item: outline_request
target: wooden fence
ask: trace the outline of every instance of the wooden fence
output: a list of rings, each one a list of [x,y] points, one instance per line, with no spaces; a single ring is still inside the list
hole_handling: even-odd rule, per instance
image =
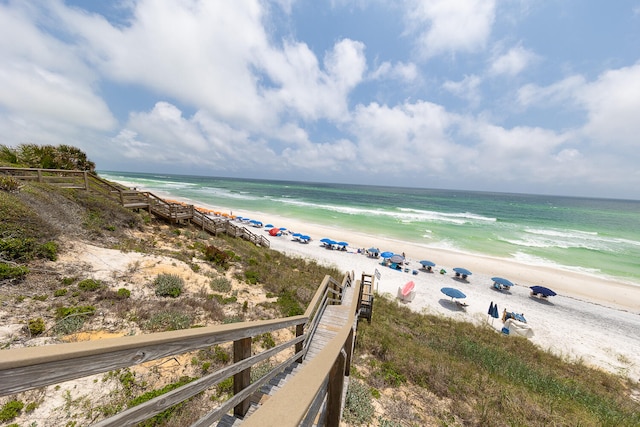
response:
[[[347,273],[339,283],[327,275],[317,290],[304,315],[270,320],[248,322],[101,340],[4,350],[0,350],[0,396],[10,395],[91,375],[136,365],[149,361],[178,355],[220,344],[233,342],[234,363],[167,393],[101,421],[96,426],[129,426],[145,420],[233,376],[234,397],[212,409],[192,426],[209,426],[232,409],[240,418],[246,414],[252,394],[276,375],[295,362],[303,362],[318,325],[326,308],[330,305],[340,304],[346,288],[351,287],[355,295],[359,295],[360,280],[355,281],[352,273]],[[352,352],[356,318],[360,303],[357,297],[346,308],[349,317],[339,332],[311,362],[300,370],[283,390],[283,398],[279,393],[244,421],[248,425],[298,426],[304,420],[324,418],[320,425],[333,425],[342,408],[341,393],[344,377],[348,372]],[[251,339],[265,333],[286,328],[295,328],[295,338],[251,356]],[[292,348],[293,354],[261,378],[251,384],[250,371],[253,366]],[[319,415],[319,400],[324,402],[325,413]],[[280,412],[285,405],[288,410]]]

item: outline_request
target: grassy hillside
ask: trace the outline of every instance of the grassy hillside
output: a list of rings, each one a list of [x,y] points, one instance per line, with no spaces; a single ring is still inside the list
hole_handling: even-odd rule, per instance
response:
[[[56,342],[71,332],[95,331],[104,325],[92,314],[99,312],[110,320],[111,330],[147,332],[302,313],[325,274],[341,278],[342,272],[226,236],[214,237],[189,226],[170,226],[143,213],[130,212],[102,194],[80,190],[63,190],[31,182],[14,193],[0,191],[0,320],[4,323],[24,322],[19,342],[29,343],[35,336]],[[640,426],[639,384],[577,364],[571,364],[538,349],[524,338],[499,336],[493,330],[434,316],[425,317],[378,295],[371,324],[359,324],[352,378],[344,420],[350,425],[415,426],[433,425],[512,426],[583,425]],[[134,285],[132,277],[115,277],[112,283],[102,283],[87,275],[78,266],[59,261],[76,240],[124,251],[169,257],[173,264],[187,265],[191,272],[210,284],[198,292],[186,292],[179,279],[164,276],[156,278],[170,292],[177,291],[176,298],[151,293],[137,301],[125,292]],[[128,402],[172,385],[156,386],[127,370],[110,374],[120,387],[109,403],[69,403],[67,410],[80,416],[88,404],[96,414],[107,415],[123,408]],[[228,360],[229,350],[215,347],[209,352],[195,354],[181,373],[193,378]],[[190,413],[207,402],[201,396],[154,425],[186,425],[193,420]],[[12,419],[8,399],[0,399],[0,422],[28,419],[27,406],[45,405],[44,397],[20,397],[26,406]],[[238,287],[260,290],[265,300],[249,310]],[[230,391],[221,387],[212,398],[221,398]],[[0,342],[0,349],[12,346],[15,342]],[[175,378],[175,383],[186,380],[184,376]],[[266,344],[274,337],[263,337]]]

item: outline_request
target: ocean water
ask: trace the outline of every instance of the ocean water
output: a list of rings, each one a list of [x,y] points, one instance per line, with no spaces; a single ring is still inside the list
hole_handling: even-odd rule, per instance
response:
[[[553,266],[621,280],[640,286],[640,201],[427,189],[223,178],[212,177],[101,171],[99,176],[129,186],[176,198],[190,199],[193,203],[229,209],[240,215],[242,211],[260,212],[411,242],[430,248],[439,248],[517,260],[528,264]],[[327,236],[311,236],[317,239]]]

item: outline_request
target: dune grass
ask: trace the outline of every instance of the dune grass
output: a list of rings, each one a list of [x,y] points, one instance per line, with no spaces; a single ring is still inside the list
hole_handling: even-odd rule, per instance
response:
[[[406,384],[415,385],[448,404],[448,411],[460,423],[466,425],[512,425],[533,426],[562,425],[605,426],[640,426],[640,404],[630,397],[630,390],[639,386],[625,379],[576,363],[568,363],[560,358],[537,348],[525,338],[501,336],[492,329],[437,316],[418,314],[383,297],[377,297],[371,324],[361,323],[358,330],[357,351],[359,362],[368,367],[372,387],[383,389]],[[445,425],[451,425],[448,416],[440,421]]]

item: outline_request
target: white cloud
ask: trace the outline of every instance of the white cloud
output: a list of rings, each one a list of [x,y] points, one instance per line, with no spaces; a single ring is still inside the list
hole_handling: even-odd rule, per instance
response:
[[[491,32],[495,17],[495,0],[461,0],[457,1],[443,0],[433,0],[427,1],[413,0],[408,2],[407,20],[410,32],[418,34],[417,42],[419,51],[423,57],[429,58],[443,53],[472,52],[484,49]]]
[[[97,94],[94,85],[97,75],[79,59],[75,55],[73,48],[57,40],[39,28],[31,19],[45,19],[37,15],[29,17],[30,10],[0,5],[0,47],[3,59],[0,63],[0,106],[13,115],[25,116],[35,121],[56,121],[84,128],[98,130],[110,130],[116,123],[107,105]]]
[[[368,78],[372,80],[379,80],[394,79],[409,83],[418,79],[419,75],[419,71],[417,67],[414,63],[406,63],[400,62],[393,64],[389,61],[385,61],[379,65],[376,69],[371,72]]]
[[[481,100],[481,94],[479,89],[482,79],[476,75],[468,75],[462,80],[457,82],[451,81],[447,81],[443,84],[443,88],[453,94],[461,98],[469,101],[472,106],[477,106]]]
[[[570,104],[575,105],[574,101],[577,93],[583,88],[586,82],[583,76],[573,75],[548,86],[544,87],[531,83],[525,85],[518,90],[517,97],[518,103],[524,107],[537,106],[543,106],[548,107],[552,105]]]
[[[638,154],[638,135],[640,135],[640,62],[635,65],[605,72],[599,76],[595,82],[585,85],[575,96],[582,102],[588,113],[588,122],[584,129],[584,136],[607,148],[618,149],[621,153]]]
[[[510,76],[514,76],[520,73],[525,69],[538,58],[533,52],[526,49],[521,46],[517,46],[512,48],[507,52],[493,59],[489,69],[489,74],[496,76],[505,75]]]

